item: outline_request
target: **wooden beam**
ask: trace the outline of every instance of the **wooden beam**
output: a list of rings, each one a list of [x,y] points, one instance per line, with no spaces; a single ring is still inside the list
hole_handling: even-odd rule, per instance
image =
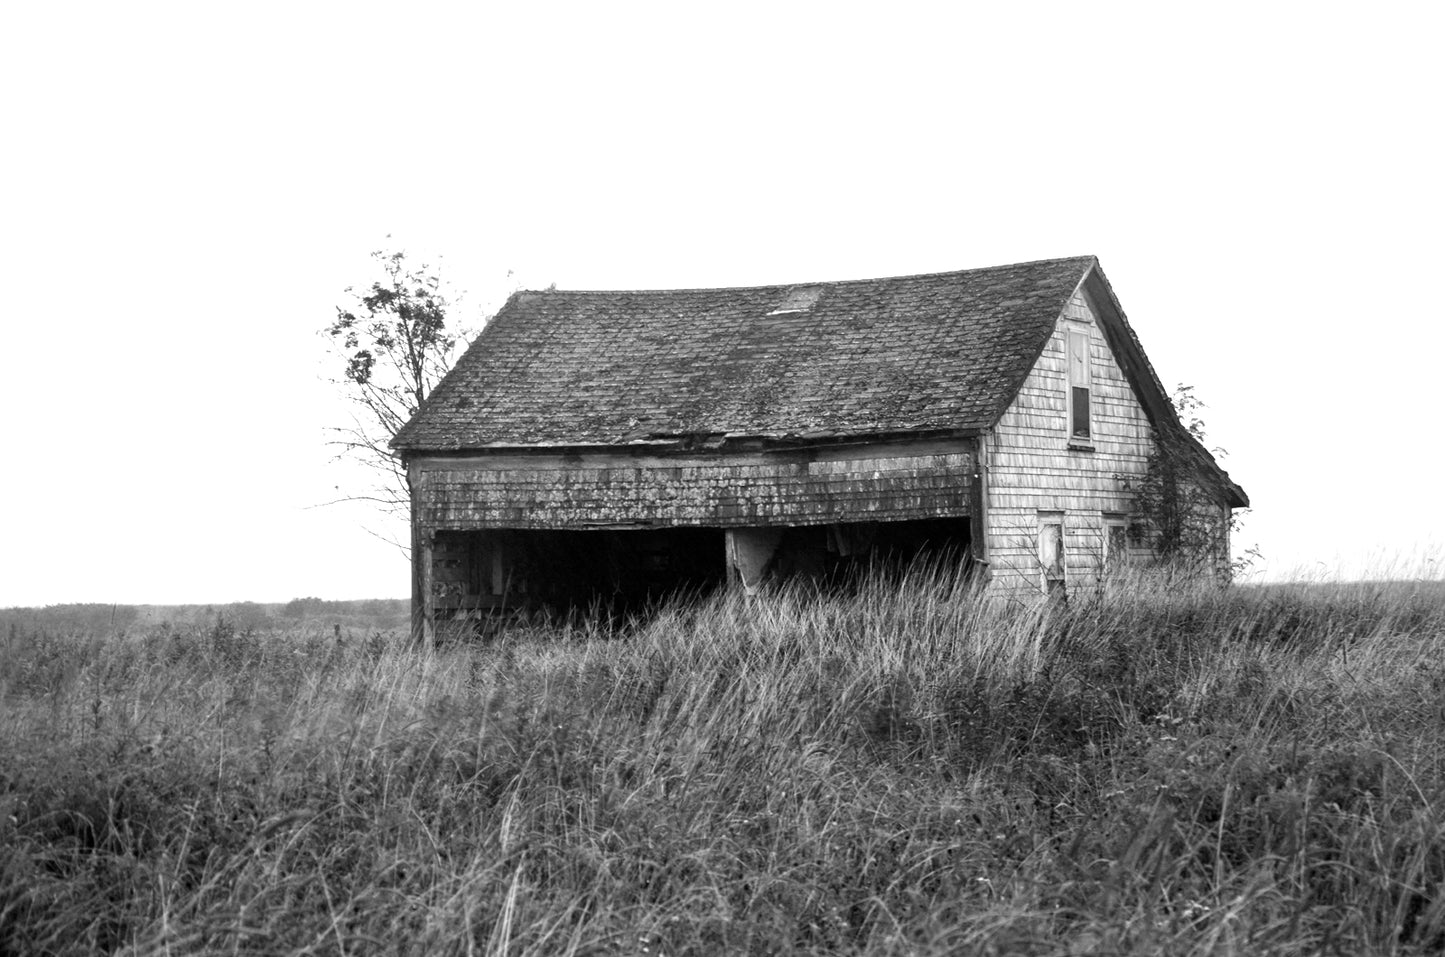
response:
[[[434,536],[421,522],[422,489],[426,479],[424,473],[414,461],[408,461],[408,476],[411,493],[411,592],[412,641],[429,645],[434,639],[434,612],[432,605],[431,567],[433,555],[432,541]]]
[[[422,594],[422,616],[423,622],[422,639],[425,644],[432,644],[435,639],[435,625],[436,615],[433,576],[433,535],[424,533],[418,547],[414,545],[413,561],[420,566],[419,582]]]
[[[974,456],[975,470],[970,483],[970,505],[969,510],[970,532],[970,547],[974,558],[986,580],[989,573],[990,553],[988,547],[988,477],[990,433],[986,431],[974,439]]]
[[[419,478],[418,470],[409,463],[408,472],[411,495],[411,547],[410,551],[411,571],[411,638],[414,643],[424,642],[426,627],[425,622],[424,593],[419,561],[421,553],[420,545],[421,537],[419,517],[419,497],[416,485]]]
[[[494,452],[416,453],[409,458],[415,468],[423,471],[465,469],[544,471],[549,470],[571,471],[580,468],[632,468],[655,469],[730,466],[758,466],[860,461],[885,458],[949,454],[968,448],[973,438],[971,434],[944,438],[910,438],[905,440],[864,442],[772,451],[692,451],[663,455],[651,450],[599,448],[565,454],[554,450],[538,450],[529,454],[508,448]]]

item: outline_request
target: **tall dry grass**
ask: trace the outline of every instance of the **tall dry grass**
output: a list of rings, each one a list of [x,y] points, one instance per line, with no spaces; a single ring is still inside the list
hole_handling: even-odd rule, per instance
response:
[[[822,599],[795,592],[676,605],[623,635],[582,624],[510,631],[495,641],[415,650],[391,635],[341,641],[316,633],[240,633],[227,626],[84,636],[11,636],[0,656],[0,952],[673,954],[736,953],[1428,953],[1445,943],[1445,696],[1445,589],[1407,584],[1215,589],[1134,582],[1057,607],[981,601],[948,577],[921,573],[905,581],[875,580],[855,595]]]

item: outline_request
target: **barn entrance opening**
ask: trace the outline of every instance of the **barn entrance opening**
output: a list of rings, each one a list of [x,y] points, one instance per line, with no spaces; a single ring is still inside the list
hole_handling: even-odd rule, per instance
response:
[[[465,611],[542,610],[554,613],[594,612],[610,616],[635,614],[678,595],[706,595],[726,582],[725,539],[722,529],[689,527],[635,530],[500,529],[463,532],[438,532],[433,547],[434,602],[439,615],[452,618]]]
[[[438,620],[488,616],[500,612],[534,611],[632,616],[676,597],[703,597],[730,583],[751,592],[766,584],[793,584],[828,591],[847,591],[869,577],[898,575],[920,562],[967,569],[971,561],[970,521],[963,517],[894,522],[740,528],[679,527],[636,530],[506,529],[437,532],[432,544],[432,602]]]
[[[749,590],[765,582],[789,582],[813,585],[829,591],[845,591],[858,585],[865,577],[898,576],[919,563],[965,569],[971,566],[971,527],[968,518],[941,518],[908,521],[797,526],[774,529],[743,529],[733,531],[729,555],[735,579]]]

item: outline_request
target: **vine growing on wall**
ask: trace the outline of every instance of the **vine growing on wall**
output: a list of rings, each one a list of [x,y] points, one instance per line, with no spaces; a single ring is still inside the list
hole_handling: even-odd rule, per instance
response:
[[[1136,511],[1141,520],[1135,527],[1135,542],[1148,546],[1162,563],[1209,563],[1223,572],[1243,572],[1259,554],[1251,548],[1240,562],[1232,562],[1226,551],[1230,535],[1239,529],[1240,514],[1230,510],[1225,503],[1226,488],[1215,478],[1203,451],[1206,432],[1200,413],[1205,404],[1195,395],[1193,387],[1180,384],[1170,398],[1183,430],[1155,429],[1155,442],[1144,473],[1135,486]],[[1222,457],[1225,450],[1215,449],[1212,454]]]

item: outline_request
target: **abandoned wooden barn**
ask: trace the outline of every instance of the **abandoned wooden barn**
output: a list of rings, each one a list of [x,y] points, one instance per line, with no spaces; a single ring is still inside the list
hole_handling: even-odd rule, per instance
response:
[[[515,293],[392,442],[407,465],[413,496],[413,598],[419,627],[481,609],[639,600],[684,588],[707,588],[729,581],[750,590],[766,578],[837,576],[841,570],[874,560],[948,554],[986,574],[994,587],[1040,593],[1096,580],[1109,561],[1149,552],[1148,537],[1132,533],[1136,485],[1159,435],[1179,436],[1218,516],[1217,552],[1227,560],[1229,511],[1248,499],[1181,424],[1095,258],[1079,257],[928,275],[782,286],[652,291],[542,291]]]

